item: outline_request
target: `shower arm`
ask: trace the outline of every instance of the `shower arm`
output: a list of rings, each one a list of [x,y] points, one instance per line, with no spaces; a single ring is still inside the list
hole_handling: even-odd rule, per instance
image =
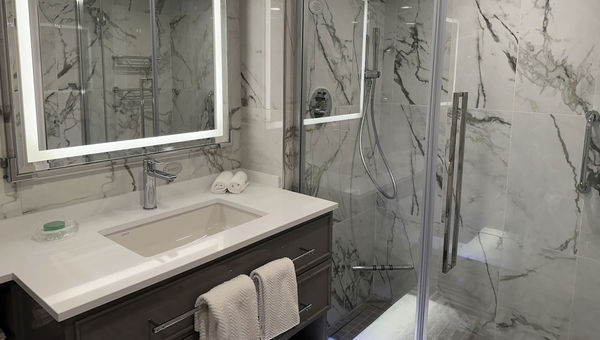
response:
[[[589,163],[589,153],[591,145],[592,130],[595,122],[600,122],[600,114],[596,111],[590,111],[586,114],[587,118],[584,145],[581,168],[580,181],[577,186],[577,189],[582,193],[586,193],[590,192],[591,188],[588,178]]]

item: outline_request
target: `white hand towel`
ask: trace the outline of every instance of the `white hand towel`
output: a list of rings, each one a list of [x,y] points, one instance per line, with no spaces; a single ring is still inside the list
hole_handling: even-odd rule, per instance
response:
[[[233,177],[230,182],[228,188],[229,192],[238,194],[244,191],[248,185],[248,178],[247,174],[243,171],[238,171]]]
[[[219,174],[212,184],[211,189],[212,192],[218,194],[226,193],[226,192],[231,181],[233,177],[233,173],[229,171],[224,171],[220,174]]]
[[[203,307],[200,311],[195,313],[194,326],[195,330],[199,332],[200,340],[237,340],[242,339],[255,340],[259,339],[259,328],[257,310],[257,299],[255,287],[252,280],[246,275],[241,275],[233,279],[213,288],[208,292],[197,298],[196,307]]]
[[[275,337],[299,324],[300,320],[298,307],[297,286],[297,281],[293,262],[288,258],[285,258],[273,261],[253,271],[250,275],[255,284],[258,297],[258,314],[261,339],[267,340]]]

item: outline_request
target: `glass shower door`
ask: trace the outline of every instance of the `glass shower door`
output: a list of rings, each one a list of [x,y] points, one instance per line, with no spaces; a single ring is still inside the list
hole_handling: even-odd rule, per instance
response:
[[[596,1],[490,1],[448,0],[443,50],[444,56],[442,79],[449,79],[441,100],[440,133],[440,168],[432,255],[427,333],[429,339],[593,339],[598,337],[597,315],[600,298],[597,288],[599,268],[597,189],[590,193],[577,189],[581,173],[597,174],[597,151],[583,152],[587,117],[593,116],[598,106],[598,38],[596,26],[588,33],[577,29],[577,22],[589,21],[600,6]],[[583,168],[582,156],[589,159],[588,168]]]
[[[420,260],[426,150],[432,55],[434,10],[433,0],[423,4],[418,1],[305,0],[303,10],[304,28],[302,90],[303,116],[301,166],[301,189],[303,193],[339,202],[339,207],[334,213],[332,264],[333,268],[332,307],[328,315],[328,336],[332,339],[414,339]]]

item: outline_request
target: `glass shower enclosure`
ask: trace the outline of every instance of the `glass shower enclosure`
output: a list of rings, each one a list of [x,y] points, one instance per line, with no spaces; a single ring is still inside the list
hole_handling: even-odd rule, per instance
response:
[[[600,294],[590,288],[600,281],[600,246],[598,162],[598,126],[589,127],[592,138],[586,143],[589,153],[583,152],[586,122],[600,102],[597,80],[600,37],[575,29],[576,23],[591,17],[600,4],[590,0],[572,2],[523,0],[399,0],[395,1],[339,0],[304,0],[303,18],[302,123],[300,186],[303,193],[339,202],[339,208],[334,212],[332,306],[328,316],[328,337],[339,339],[592,339],[599,328],[587,315],[597,313]],[[592,188],[587,194],[577,189],[582,172]]]

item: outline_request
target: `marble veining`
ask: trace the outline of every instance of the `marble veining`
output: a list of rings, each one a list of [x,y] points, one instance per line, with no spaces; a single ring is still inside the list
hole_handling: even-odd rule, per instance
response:
[[[442,330],[432,329],[433,338],[526,339],[587,339],[596,326],[586,314],[594,315],[596,307],[583,296],[598,302],[598,294],[591,288],[596,279],[588,270],[600,268],[600,230],[596,227],[598,216],[596,207],[600,199],[598,128],[594,129],[589,175],[593,190],[584,195],[575,190],[579,177],[585,120],[583,114],[599,106],[597,85],[598,37],[594,28],[597,3],[584,0],[565,2],[554,0],[460,0],[449,2],[444,73],[444,102],[448,102],[452,91],[468,91],[470,99],[467,120],[462,207],[460,219],[458,266],[447,275],[440,273],[443,230],[441,219],[447,172],[449,116],[442,114],[439,134],[436,215],[431,292],[432,300],[453,310],[457,317]],[[379,197],[356,204],[348,211],[343,202],[361,202],[355,184],[360,183],[361,167],[353,168],[356,134],[347,134],[354,124],[331,123],[305,129],[305,192],[341,202],[336,222],[359,221],[357,215],[375,205],[375,225],[362,224],[360,228],[372,230],[375,238],[353,239],[337,251],[338,280],[347,276],[342,261],[387,264],[410,264],[418,260],[419,239],[430,54],[432,1],[419,1],[412,3],[375,1],[370,3],[381,13],[370,27],[380,25],[383,30],[381,58],[382,66],[375,109],[383,145],[397,177],[399,197],[391,202]],[[416,291],[415,271],[372,274],[370,295],[366,297],[391,303]],[[338,88],[343,75],[323,81],[309,77],[327,67],[326,61],[308,58],[306,89],[324,85]],[[359,281],[348,279],[346,286],[339,283],[333,294],[338,301],[329,316],[334,321],[351,312],[342,303]],[[387,176],[378,158],[369,153],[369,162],[377,171],[377,179],[386,182]],[[350,32],[344,24],[333,19],[327,29],[341,36]],[[334,19],[346,12],[328,1]],[[349,199],[335,192],[354,187]],[[574,22],[589,22],[591,28],[583,31]],[[353,229],[339,227],[339,235],[353,234]],[[350,261],[344,254],[356,254]],[[342,99],[333,106],[346,105]],[[365,190],[373,187],[367,179]],[[372,251],[359,251],[372,245]]]

